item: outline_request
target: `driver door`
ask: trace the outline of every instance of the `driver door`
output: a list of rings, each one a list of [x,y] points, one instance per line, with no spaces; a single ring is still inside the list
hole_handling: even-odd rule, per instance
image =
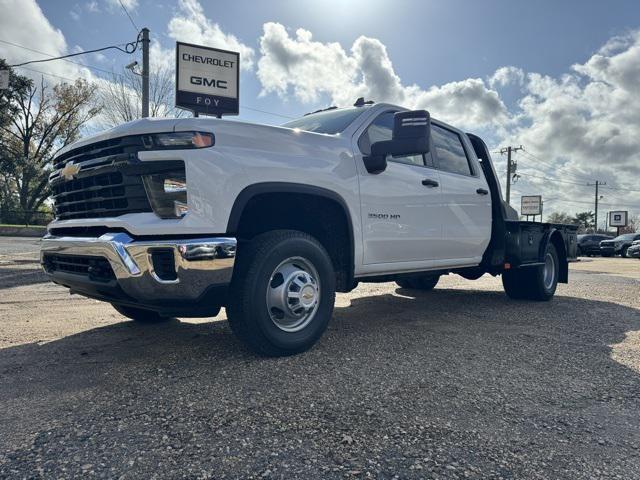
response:
[[[395,112],[389,111],[380,114],[370,123],[359,137],[356,153],[360,184],[361,219],[364,251],[363,263],[372,272],[376,270],[375,266],[395,265],[397,271],[427,268],[445,254],[442,236],[442,196],[439,172],[433,168],[430,154],[399,157],[389,157],[386,170],[378,174],[369,174],[364,166],[362,158],[370,153],[370,147],[374,142],[391,139]]]

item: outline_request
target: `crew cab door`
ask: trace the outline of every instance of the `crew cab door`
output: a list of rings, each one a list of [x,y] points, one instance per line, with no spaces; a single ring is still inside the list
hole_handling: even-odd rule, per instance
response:
[[[430,154],[388,158],[387,168],[379,174],[368,173],[363,165],[362,156],[370,154],[370,145],[378,141],[391,140],[394,120],[394,110],[380,113],[357,137],[357,143],[354,147],[359,174],[362,232],[363,230],[363,265],[397,264],[397,270],[415,269],[428,267],[431,260],[438,258],[443,254],[442,235],[442,204],[439,172],[433,167]],[[402,262],[408,262],[403,267]]]
[[[443,205],[443,238],[447,243],[447,257],[449,266],[479,264],[491,237],[492,216],[491,209],[491,197],[489,188],[472,146],[465,134],[443,124],[432,122],[431,135],[432,154],[440,175]]]

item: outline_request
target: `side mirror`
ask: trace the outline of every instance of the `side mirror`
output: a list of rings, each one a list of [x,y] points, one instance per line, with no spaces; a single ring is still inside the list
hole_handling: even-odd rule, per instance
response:
[[[375,174],[383,172],[386,168],[388,155],[396,156],[419,155],[428,153],[430,146],[430,114],[425,110],[417,110],[415,111],[401,112],[395,113],[392,140],[388,140],[376,142],[371,145],[371,154],[363,158],[364,163],[369,173]]]

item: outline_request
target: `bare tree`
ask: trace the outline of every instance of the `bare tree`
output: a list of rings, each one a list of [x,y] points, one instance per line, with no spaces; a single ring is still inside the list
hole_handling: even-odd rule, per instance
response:
[[[100,99],[104,107],[102,112],[103,122],[107,127],[112,127],[141,117],[142,87],[142,77],[136,73],[128,70],[123,74],[113,74],[110,82],[104,82],[100,95]],[[149,112],[151,117],[164,117],[169,116],[180,117],[184,111],[174,108],[174,83],[172,70],[162,68],[150,73],[149,84],[149,91],[150,105]]]

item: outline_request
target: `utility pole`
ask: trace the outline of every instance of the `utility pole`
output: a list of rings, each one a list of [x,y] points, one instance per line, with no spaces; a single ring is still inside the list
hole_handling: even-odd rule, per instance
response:
[[[149,35],[149,29],[145,27],[142,30],[142,117],[145,118],[149,117],[149,46],[150,42]]]
[[[595,207],[594,220],[595,226],[594,233],[597,233],[598,229],[598,213],[599,191],[599,186],[604,185],[606,185],[606,182],[601,182],[597,180],[592,184],[587,184],[587,186],[595,186]]]
[[[506,194],[506,200],[507,204],[510,204],[510,196],[512,177],[515,173],[517,169],[517,163],[512,161],[512,153],[523,149],[522,144],[518,147],[514,147],[510,146],[501,148],[500,153],[502,154],[507,153],[507,171]]]

